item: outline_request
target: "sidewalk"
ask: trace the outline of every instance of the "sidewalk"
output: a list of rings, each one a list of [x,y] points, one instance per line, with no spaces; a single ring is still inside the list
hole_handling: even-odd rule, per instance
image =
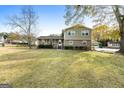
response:
[[[107,48],[95,48],[96,51],[107,52],[111,53],[115,53],[115,52],[119,51],[119,49],[115,49]]]

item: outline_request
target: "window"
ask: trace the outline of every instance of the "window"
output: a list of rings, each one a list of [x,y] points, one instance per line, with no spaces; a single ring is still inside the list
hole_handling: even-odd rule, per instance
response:
[[[72,31],[68,32],[68,35],[71,36],[75,36],[75,31]]]
[[[68,35],[71,35],[70,31],[69,33],[68,31]]]
[[[73,45],[73,41],[69,41],[69,45]]]
[[[86,34],[83,32],[81,32],[81,35],[84,36]]]
[[[71,31],[71,36],[75,36],[75,31]]]
[[[81,36],[88,36],[89,35],[89,31],[82,31],[81,34]]]
[[[85,33],[87,37],[89,34],[88,32]]]
[[[85,46],[87,46],[87,41],[82,41],[82,45]]]

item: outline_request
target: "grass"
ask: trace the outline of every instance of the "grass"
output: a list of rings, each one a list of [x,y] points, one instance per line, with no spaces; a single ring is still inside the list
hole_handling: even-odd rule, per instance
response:
[[[124,57],[123,55],[115,54],[110,54],[90,51],[86,52],[75,50],[58,50],[50,49],[52,50],[46,49],[31,49],[33,50],[23,48],[9,47],[0,47],[0,84],[8,84],[12,87],[70,87],[99,87],[124,87]]]

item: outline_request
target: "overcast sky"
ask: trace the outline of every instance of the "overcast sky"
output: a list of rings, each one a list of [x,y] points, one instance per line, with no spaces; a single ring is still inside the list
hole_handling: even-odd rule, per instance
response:
[[[50,34],[61,34],[62,30],[63,29],[67,27],[65,24],[65,21],[63,16],[65,15],[65,6],[61,5],[43,5],[39,6],[35,5],[34,7],[33,5],[34,10],[35,10],[39,17],[38,22],[39,22],[38,27],[39,37],[40,35],[44,35],[46,36]],[[21,11],[20,11],[23,6],[18,6],[20,5],[14,6],[15,5],[3,6],[5,5],[1,6],[0,4],[0,32],[8,32],[13,31],[13,30],[6,26],[7,20],[7,16],[10,16],[16,14],[20,14]],[[92,24],[90,20],[89,19],[85,19],[85,21],[84,22],[86,26],[91,27],[92,27]]]

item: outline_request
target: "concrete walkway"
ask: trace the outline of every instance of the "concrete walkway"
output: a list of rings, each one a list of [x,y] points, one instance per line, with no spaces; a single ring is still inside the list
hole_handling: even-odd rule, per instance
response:
[[[119,51],[119,49],[115,49],[107,48],[95,48],[96,51],[107,52],[111,53],[115,53],[115,52]]]

